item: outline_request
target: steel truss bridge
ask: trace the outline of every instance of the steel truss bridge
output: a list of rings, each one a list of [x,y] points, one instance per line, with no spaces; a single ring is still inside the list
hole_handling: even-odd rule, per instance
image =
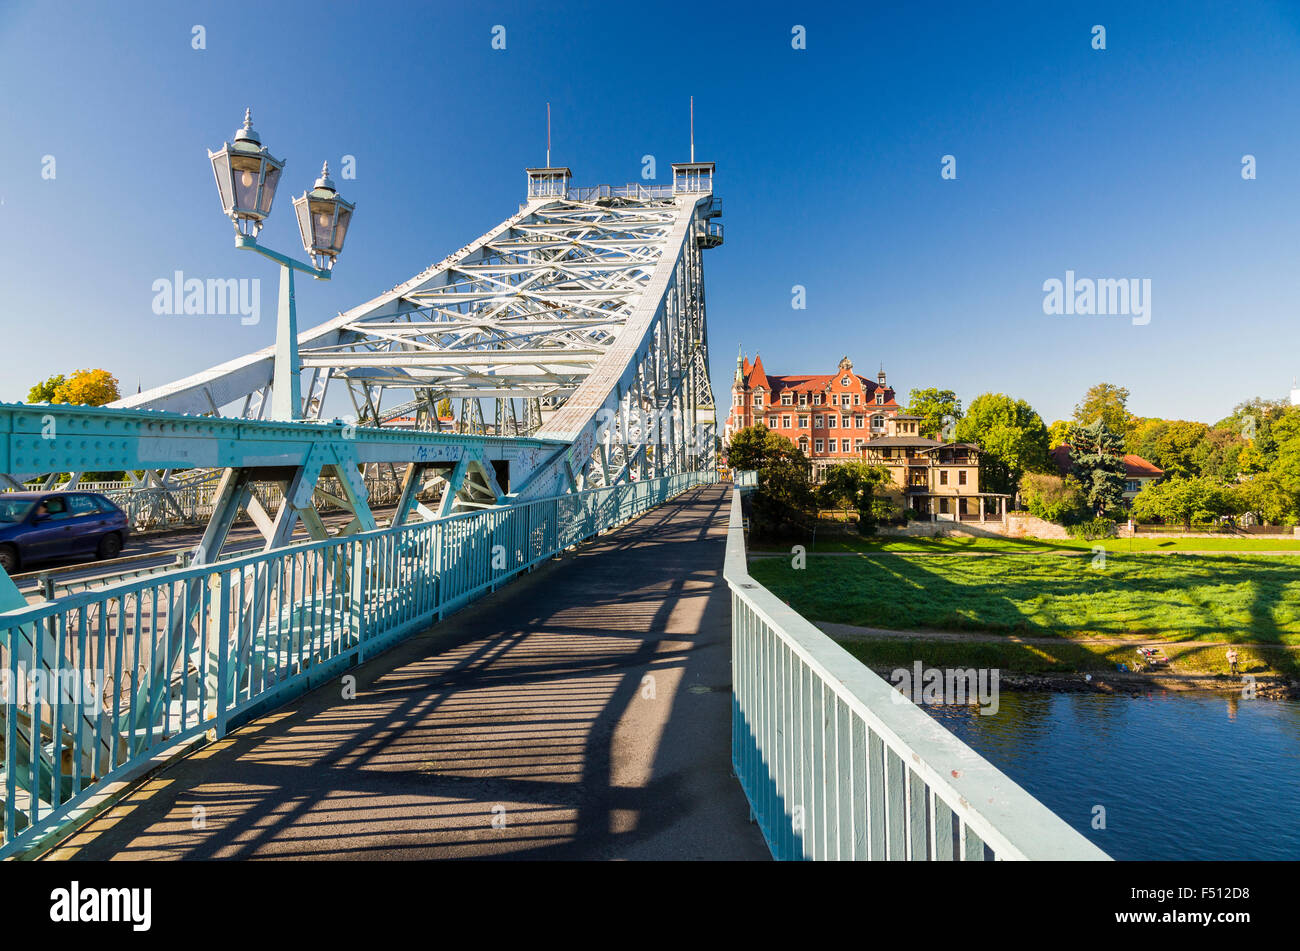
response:
[[[164,499],[206,469],[221,475],[209,528],[196,554],[197,564],[215,557],[235,516],[246,511],[274,549],[288,543],[300,519],[313,537],[325,537],[315,508],[322,499],[354,513],[349,532],[376,528],[361,473],[374,471],[402,482],[402,492],[393,524],[687,471],[712,471],[716,464],[716,408],[709,381],[702,250],[722,244],[721,203],[712,193],[713,163],[674,164],[672,186],[572,187],[568,168],[529,169],[527,200],[516,214],[465,247],[391,290],[298,336],[303,396],[302,423],[269,422],[276,350],[273,346],[98,409],[0,404],[0,481],[14,489],[41,477],[51,486],[58,475],[100,470],[144,471],[140,488]],[[285,501],[274,515],[265,511],[249,488],[257,482],[281,485]],[[347,393],[357,422],[325,419],[327,400],[337,389]],[[454,433],[433,435],[444,399],[459,410]],[[414,419],[417,433],[402,433],[382,424],[404,417]],[[436,510],[420,501],[441,492]]]
[[[186,569],[30,607],[0,568],[0,673],[5,679],[3,742],[4,855],[58,829],[104,783],[185,737],[191,737],[286,688],[303,689],[323,670],[356,662],[368,650],[689,486],[716,478],[716,408],[709,380],[702,251],[722,244],[721,203],[712,193],[713,163],[674,164],[672,185],[574,188],[567,168],[527,169],[527,197],[516,214],[406,282],[297,336],[303,399],[299,421],[269,420],[277,349],[270,347],[103,407],[0,404],[0,488],[75,487],[84,473],[125,470],[155,503],[180,508],[174,495],[201,480],[219,480],[205,531]],[[263,555],[221,558],[232,522],[249,517],[266,539]],[[400,483],[391,525],[379,532],[366,486],[375,475]],[[15,688],[35,673],[51,677],[45,697],[15,697]],[[323,503],[352,515],[333,537],[319,514]],[[327,416],[340,391],[355,411],[354,421]],[[278,485],[280,505],[269,512],[252,489]],[[407,598],[422,578],[437,590],[418,605]],[[444,400],[458,410],[452,426],[437,410]],[[290,546],[297,525],[306,527],[309,543]],[[98,694],[93,705],[82,701],[88,683]]]

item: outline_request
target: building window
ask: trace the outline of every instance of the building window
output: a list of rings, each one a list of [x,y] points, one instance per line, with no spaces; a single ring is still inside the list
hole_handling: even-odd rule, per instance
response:
[[[837,422],[838,417],[834,415],[827,416],[827,424],[828,428],[836,428]]]
[[[841,424],[843,428],[850,428],[850,417],[846,415],[841,417]]]
[[[939,474],[939,485],[948,485],[948,474],[947,470],[941,470]]]
[[[763,396],[762,392],[755,392],[753,399],[753,405],[760,408],[763,404]]]
[[[841,451],[844,453],[850,453],[850,440],[846,438],[841,440]]]
[[[814,448],[815,452],[819,453],[823,452],[824,446],[824,441],[821,439],[814,439]]]
[[[883,405],[885,401],[883,393],[877,393],[875,401],[877,405]]]
[[[1135,492],[1139,491],[1139,484],[1137,480],[1127,480],[1125,484],[1125,491],[1131,492]]]
[[[872,417],[871,424],[871,429],[874,431],[883,431],[885,427],[885,423],[884,416],[877,414]]]
[[[815,393],[813,396],[814,405],[822,405],[823,399],[823,394],[819,393]]]
[[[853,397],[853,405],[860,405],[860,394],[854,392]]]
[[[865,428],[865,417],[859,415],[854,417],[854,422],[855,428]]]
[[[824,419],[822,415],[815,415],[813,419],[814,419],[814,428],[824,428]]]
[[[798,416],[798,424],[799,428],[806,428],[808,425],[809,416],[802,414]]]
[[[789,428],[791,424],[791,415],[781,415],[781,424],[782,428]]]
[[[767,425],[769,429],[773,429],[777,428],[776,417],[772,416],[767,418]]]
[[[808,439],[805,437],[801,437],[799,441],[799,448],[801,452],[807,453],[808,449]]]
[[[807,405],[807,394],[803,392],[800,392],[798,401],[800,406],[804,406]]]
[[[857,452],[864,451],[866,447],[865,441],[861,439],[857,439],[854,443],[854,451]]]
[[[846,387],[850,385],[850,377],[845,376],[841,378],[841,385]]]
[[[958,474],[958,485],[967,485],[967,474],[966,470],[960,470]]]
[[[780,399],[782,405],[793,405],[793,398],[792,394],[788,392],[783,392]]]
[[[743,394],[738,393],[733,396],[733,405],[738,407],[743,405]]]

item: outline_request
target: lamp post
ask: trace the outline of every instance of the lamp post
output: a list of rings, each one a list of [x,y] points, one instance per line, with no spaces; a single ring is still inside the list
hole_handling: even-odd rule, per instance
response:
[[[243,127],[236,132],[233,143],[225,143],[219,151],[209,153],[223,210],[235,226],[235,247],[255,251],[280,264],[280,275],[271,418],[288,422],[302,417],[302,408],[293,271],[300,271],[320,280],[329,280],[335,260],[341,251],[355,206],[338,196],[325,165],[313,188],[294,200],[301,239],[312,263],[304,263],[259,244],[257,238],[270,209],[285,162],[270,155],[252,126],[251,110],[246,111]]]

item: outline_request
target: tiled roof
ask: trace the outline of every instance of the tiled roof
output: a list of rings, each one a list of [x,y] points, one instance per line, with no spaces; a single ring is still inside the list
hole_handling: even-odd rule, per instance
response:
[[[784,391],[813,393],[827,389],[840,374],[786,375],[767,375],[763,369],[761,355],[757,355],[753,364],[742,357],[741,369],[745,387],[751,390],[760,386],[774,395]],[[858,374],[851,374],[861,383],[866,394],[871,398],[880,387],[876,381]],[[892,389],[887,386],[883,389],[887,397],[881,408],[893,408],[898,406]]]
[[[1126,477],[1131,479],[1144,478],[1152,478],[1162,476],[1164,471],[1139,455],[1127,453],[1123,457]],[[1069,473],[1071,466],[1069,455],[1070,445],[1064,443],[1051,450],[1051,454],[1059,472],[1064,475]]]

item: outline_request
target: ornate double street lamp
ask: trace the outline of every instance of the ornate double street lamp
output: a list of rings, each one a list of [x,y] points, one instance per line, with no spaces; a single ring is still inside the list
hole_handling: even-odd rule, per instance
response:
[[[272,400],[272,419],[288,421],[301,418],[301,391],[293,271],[302,271],[317,279],[329,281],[336,257],[340,255],[355,206],[338,196],[325,164],[313,188],[293,200],[303,246],[313,263],[304,263],[260,245],[256,239],[270,210],[285,162],[270,155],[252,126],[251,109],[246,111],[243,128],[235,133],[234,143],[225,143],[219,151],[209,153],[224,214],[235,224],[235,247],[256,251],[281,265]]]

